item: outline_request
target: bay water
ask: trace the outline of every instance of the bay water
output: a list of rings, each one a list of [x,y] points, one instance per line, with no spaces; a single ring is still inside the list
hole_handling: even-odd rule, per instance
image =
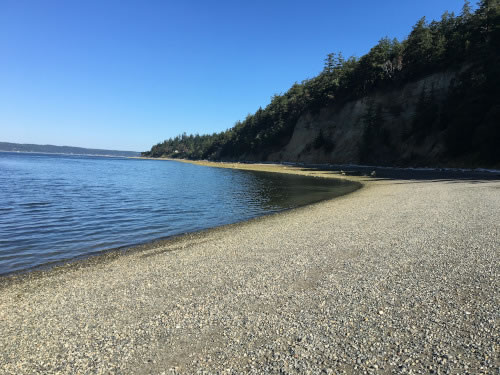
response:
[[[85,256],[116,248],[127,247],[171,236],[237,222],[338,196],[355,190],[357,185],[345,181],[278,174],[205,167],[181,162],[87,156],[0,152],[0,275]]]

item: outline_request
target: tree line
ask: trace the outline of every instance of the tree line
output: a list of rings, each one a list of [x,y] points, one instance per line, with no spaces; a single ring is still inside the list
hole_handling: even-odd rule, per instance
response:
[[[364,96],[375,90],[391,89],[433,73],[453,69],[461,71],[437,117],[435,107],[429,98],[423,98],[414,125],[414,132],[426,132],[428,127],[438,127],[446,133],[446,144],[450,155],[479,152],[482,159],[490,163],[498,160],[500,105],[500,0],[480,0],[474,10],[469,1],[465,1],[460,14],[445,12],[440,19],[429,22],[423,17],[415,24],[407,38],[401,41],[384,37],[366,54],[359,58],[353,57],[346,58],[340,53],[331,53],[326,56],[323,70],[315,77],[295,84],[284,94],[272,96],[270,103],[223,132],[204,135],[191,135],[183,134],[154,145],[144,156],[201,159],[240,159],[251,155],[263,159],[272,152],[280,150],[289,141],[298,118],[306,112],[316,113],[325,106],[338,105]],[[328,143],[329,139],[316,140]]]

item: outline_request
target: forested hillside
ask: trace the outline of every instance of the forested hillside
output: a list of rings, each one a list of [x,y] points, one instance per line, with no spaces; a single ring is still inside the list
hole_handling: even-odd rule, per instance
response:
[[[67,146],[44,145],[11,143],[5,142],[0,142],[0,151],[17,152],[47,153],[60,154],[90,155],[112,156],[131,157],[140,156],[140,152],[97,149],[93,149],[77,147]]]
[[[365,56],[344,58],[341,53],[331,53],[326,57],[323,71],[318,76],[295,84],[284,94],[273,96],[269,105],[240,121],[226,131],[209,135],[182,135],[155,145],[144,156],[225,160],[259,160],[325,162],[375,163],[391,165],[427,165],[500,166],[500,0],[482,0],[474,8],[466,1],[460,14],[444,13],[439,21],[428,22],[425,18],[418,20],[406,40],[383,38]],[[345,137],[353,128],[352,137]],[[399,97],[408,99],[392,100]]]

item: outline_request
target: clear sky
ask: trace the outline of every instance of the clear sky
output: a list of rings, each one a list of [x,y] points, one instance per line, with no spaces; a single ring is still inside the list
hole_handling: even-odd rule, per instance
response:
[[[48,0],[0,0],[0,141],[62,145],[142,151],[167,138],[182,133],[210,133],[226,129],[267,103],[273,94],[285,92],[294,82],[313,77],[320,72],[327,53],[341,51],[345,56],[365,54],[383,36],[404,38],[419,18],[438,19],[445,10],[459,12],[463,4],[462,0],[360,0],[356,1],[336,0],[266,0],[229,1],[109,0],[58,1]]]

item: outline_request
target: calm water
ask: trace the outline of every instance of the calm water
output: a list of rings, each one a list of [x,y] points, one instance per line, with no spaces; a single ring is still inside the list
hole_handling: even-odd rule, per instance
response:
[[[345,182],[274,174],[211,168],[175,162],[79,156],[9,153],[0,153],[0,275],[58,261],[79,257],[108,249],[138,244],[173,235],[227,224],[310,203],[352,191],[358,186]]]

